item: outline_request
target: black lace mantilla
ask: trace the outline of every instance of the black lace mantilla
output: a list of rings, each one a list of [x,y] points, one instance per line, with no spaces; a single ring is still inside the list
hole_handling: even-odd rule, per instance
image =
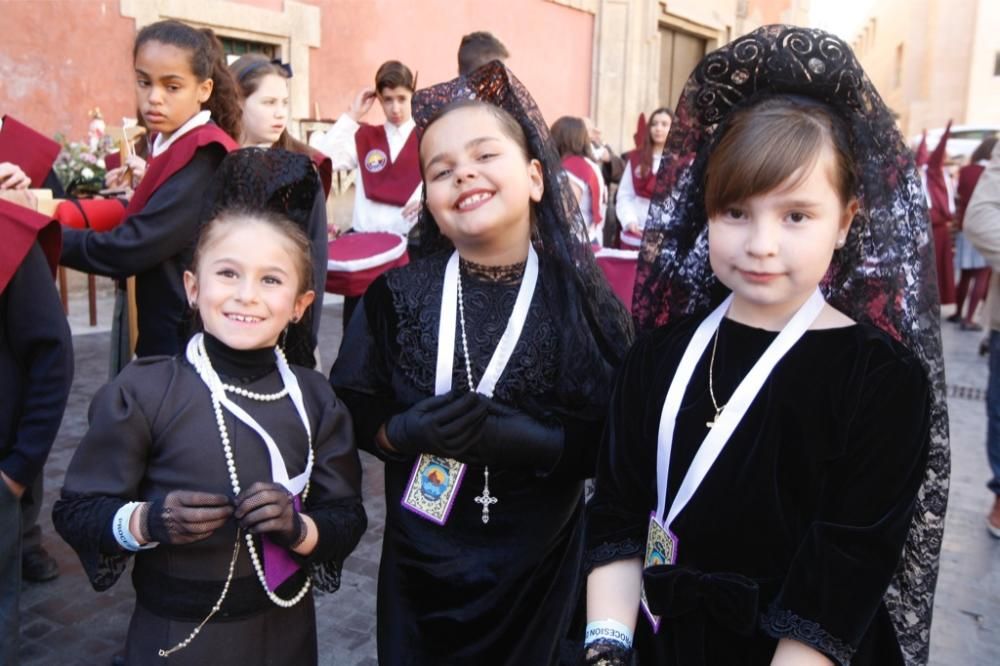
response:
[[[810,646],[818,650],[834,660],[841,666],[849,666],[850,662],[855,650],[851,646],[828,633],[816,622],[802,618],[794,613],[772,605],[761,616],[759,622],[761,629],[769,636],[780,639],[785,638],[793,639]]]
[[[433,393],[437,353],[438,329],[444,269],[451,252],[445,252],[385,274],[391,292],[398,323],[397,341],[400,348],[398,365],[410,381],[423,392]],[[545,305],[541,289],[536,289],[523,330],[507,367],[496,386],[495,397],[509,404],[524,406],[528,396],[541,396],[554,388],[558,374],[559,346],[555,326]],[[467,338],[475,382],[481,377],[502,335],[516,299],[520,281],[480,279],[473,274],[463,276],[463,296]],[[452,385],[461,391],[468,385],[460,335],[457,329]]]

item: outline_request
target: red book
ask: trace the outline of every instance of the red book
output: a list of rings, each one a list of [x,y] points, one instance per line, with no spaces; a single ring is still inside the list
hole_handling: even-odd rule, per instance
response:
[[[7,115],[3,117],[3,125],[0,131],[0,162],[10,162],[19,166],[31,180],[31,187],[40,188],[48,175],[61,149],[58,143]]]

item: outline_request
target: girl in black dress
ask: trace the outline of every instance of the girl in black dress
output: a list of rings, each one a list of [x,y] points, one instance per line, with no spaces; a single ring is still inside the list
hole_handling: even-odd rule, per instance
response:
[[[592,474],[613,374],[631,337],[627,315],[596,266],[573,195],[561,185],[559,160],[548,138],[548,128],[526,90],[500,63],[493,63],[463,78],[416,93],[413,114],[422,133],[420,152],[426,198],[420,221],[421,248],[431,255],[382,275],[370,286],[349,326],[330,380],[354,417],[359,446],[385,460],[386,522],[378,588],[378,648],[380,664],[555,664],[573,651],[567,648],[578,606],[582,584],[583,480]]]
[[[770,25],[709,55],[694,72],[680,103],[644,242],[634,309],[643,325],[659,325],[631,349],[615,387],[588,525],[588,664],[627,664],[633,651],[641,664],[899,664],[926,661],[929,598],[932,593],[947,471],[936,298],[931,290],[926,213],[919,200],[919,179],[890,115],[843,42],[819,31]]]
[[[189,339],[184,354],[137,359],[96,395],[91,406],[90,427],[73,456],[53,518],[57,530],[77,552],[94,588],[102,591],[116,582],[133,554],[136,604],[126,640],[127,664],[197,664],[314,664],[318,659],[312,587],[329,592],[338,588],[341,564],[356,545],[367,523],[360,499],[361,472],[349,415],[321,375],[288,362],[311,357],[305,316],[313,298],[309,242],[303,230],[320,185],[307,156],[269,150],[268,180],[260,181],[262,161],[254,152],[237,151],[223,161],[213,209],[196,245],[193,267],[184,278],[188,299],[204,329]]]

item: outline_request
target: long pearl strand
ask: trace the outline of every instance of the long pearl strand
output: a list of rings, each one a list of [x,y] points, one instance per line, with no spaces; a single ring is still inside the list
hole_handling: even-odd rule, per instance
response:
[[[201,339],[198,345],[196,370],[209,387],[218,428],[224,451],[225,458],[234,496],[239,496],[241,489],[221,402],[218,389],[224,386],[211,364]],[[280,597],[269,588],[266,581],[266,575],[251,532],[246,532],[244,536],[252,564],[263,588],[271,601],[276,605],[283,608],[289,608],[300,602],[308,592],[311,584],[308,576],[297,594],[287,600]],[[281,348],[276,345],[275,349],[278,365],[287,368],[288,364]],[[308,443],[308,458],[307,467],[311,467],[313,460],[313,449],[310,433]],[[308,494],[309,486],[307,483],[302,496],[304,502]],[[268,394],[262,400],[274,400],[274,394]],[[243,394],[261,395],[246,390]],[[284,394],[288,392],[285,385]]]

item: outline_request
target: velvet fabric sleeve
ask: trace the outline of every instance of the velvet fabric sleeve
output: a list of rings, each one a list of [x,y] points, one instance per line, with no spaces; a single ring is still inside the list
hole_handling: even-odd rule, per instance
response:
[[[174,256],[192,244],[197,236],[203,199],[218,165],[226,154],[219,144],[212,144],[199,149],[188,164],[169,178],[151,197],[140,213],[128,217],[118,226],[108,232],[96,232],[89,230],[64,229],[61,264],[85,272],[117,278],[124,278],[144,272]]]
[[[355,446],[351,418],[346,408],[332,393],[319,377],[316,389],[324,395],[323,410],[315,435],[313,472],[310,478],[310,490],[304,510],[314,521],[318,530],[317,544],[307,560],[314,583],[321,591],[332,592],[339,588],[340,574],[344,559],[354,550],[367,526],[367,518],[361,500],[361,466]]]
[[[397,323],[391,295],[384,276],[376,279],[366,292],[348,326],[336,361],[331,371],[330,382],[338,396],[345,403],[353,417],[357,446],[385,460],[385,454],[375,442],[376,433],[391,416],[403,410],[404,406],[397,402],[392,386],[395,351],[398,347],[395,337]]]
[[[643,435],[643,412],[655,399],[646,393],[654,389],[651,374],[655,369],[652,339],[655,333],[639,339],[628,353],[616,378],[598,455],[595,494],[588,506],[588,524],[586,564],[588,570],[615,561],[643,556],[649,513],[656,503],[655,486],[650,486],[650,478],[655,482],[655,450],[650,450]]]
[[[4,404],[0,409],[0,469],[18,483],[29,486],[40,472],[58,431],[68,397],[73,375],[73,353],[70,331],[54,286],[50,270],[40,246],[35,241],[0,297],[0,324],[2,328],[0,343],[0,376],[12,383],[4,386]]]
[[[844,455],[831,462],[830,482],[822,492],[819,510],[794,555],[778,595],[760,618],[761,628],[772,637],[796,639],[820,651],[839,664],[848,664],[880,607],[884,595],[901,556],[927,460],[928,444],[929,385],[924,371],[914,356],[872,356],[861,396],[848,430],[849,441]]]
[[[93,587],[99,592],[112,586],[124,570],[130,553],[121,548],[111,533],[112,520],[116,511],[124,504],[138,499],[152,445],[150,424],[153,419],[146,413],[133,387],[143,382],[147,367],[145,361],[136,361],[125,368],[119,377],[99,390],[92,401],[89,413],[90,426],[77,448],[68,468],[60,498],[53,507],[53,523],[58,533],[76,551]]]

